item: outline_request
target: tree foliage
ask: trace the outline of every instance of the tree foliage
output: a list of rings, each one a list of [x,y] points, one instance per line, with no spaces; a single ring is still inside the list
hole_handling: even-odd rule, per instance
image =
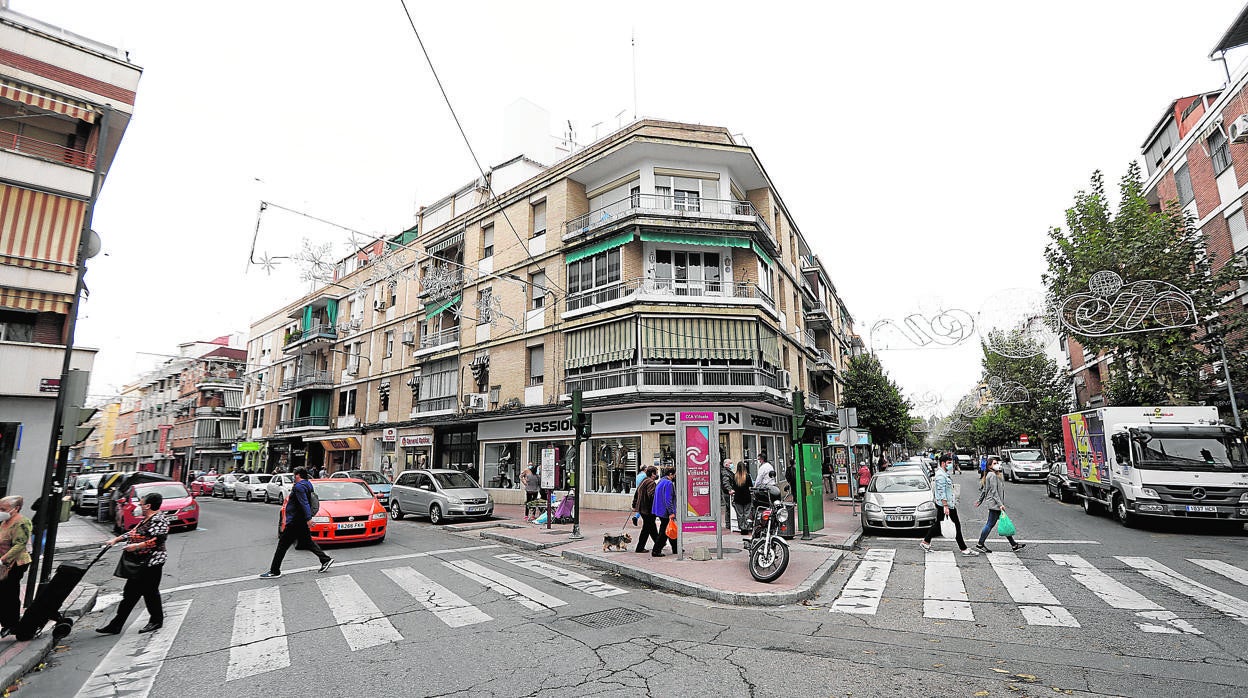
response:
[[[1060,417],[1072,410],[1071,386],[1066,373],[1053,358],[1042,352],[1027,358],[1011,358],[994,353],[988,349],[989,343],[983,343],[983,357],[982,364],[985,376],[992,376],[1008,383],[1016,383],[1027,390],[1027,402],[999,405],[991,409],[992,421],[983,423],[983,439],[976,442],[984,445],[999,446],[1016,441],[1019,435],[1025,433],[1035,442],[1047,447],[1061,439]],[[1003,442],[990,442],[986,437],[997,440],[999,435],[998,425],[1013,433]],[[981,422],[977,419],[972,426],[978,432]],[[1037,351],[1044,348],[1036,346]]]
[[[899,388],[886,374],[877,356],[872,353],[851,358],[845,375],[844,406],[857,409],[859,428],[869,431],[875,443],[886,446],[895,443],[906,443],[912,423],[909,413],[909,404],[902,396]]]

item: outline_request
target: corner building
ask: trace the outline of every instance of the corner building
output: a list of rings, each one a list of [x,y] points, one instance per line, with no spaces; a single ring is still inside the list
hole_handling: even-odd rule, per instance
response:
[[[718,415],[722,458],[789,460],[792,390],[803,390],[815,423],[831,428],[854,335],[851,316],[751,148],[736,142],[724,128],[648,120],[636,122],[547,168],[520,157],[493,168],[487,176],[422,209],[417,226],[342,261],[335,282],[254,324],[248,348],[249,384],[244,399],[244,434],[264,447],[253,457],[267,470],[284,463],[399,471],[419,467],[457,468],[471,473],[503,503],[521,503],[519,470],[553,452],[561,490],[578,476],[588,508],[628,509],[638,467],[674,462],[675,418],[682,409],[713,411]],[[579,388],[594,426],[576,474],[569,467],[573,439],[568,399]]]

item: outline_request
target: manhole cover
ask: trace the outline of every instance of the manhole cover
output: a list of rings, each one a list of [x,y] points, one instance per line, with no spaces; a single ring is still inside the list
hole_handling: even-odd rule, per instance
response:
[[[626,608],[614,608],[572,617],[568,619],[589,627],[599,629],[625,625],[649,618],[646,614]]]

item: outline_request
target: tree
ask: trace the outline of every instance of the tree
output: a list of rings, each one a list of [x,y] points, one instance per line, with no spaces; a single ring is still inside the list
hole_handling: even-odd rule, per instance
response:
[[[873,353],[851,357],[845,376],[844,402],[846,407],[857,408],[858,421],[862,428],[869,431],[875,443],[885,445],[905,441],[912,422],[909,413],[909,404],[904,400],[898,387],[885,373],[879,360]]]
[[[1055,360],[1042,351],[1043,347],[1033,343],[1033,348],[1039,353],[1027,358],[1012,358],[993,353],[988,347],[997,345],[990,340],[981,344],[983,351],[982,365],[985,375],[1001,379],[1006,384],[1015,383],[1025,389],[1027,401],[1014,404],[1003,404],[993,408],[992,412],[1000,412],[999,422],[1014,433],[1007,443],[1014,442],[1022,432],[1041,445],[1047,454],[1049,446],[1061,439],[1061,416],[1072,410],[1071,386],[1064,370],[1059,367]],[[1004,444],[989,444],[985,441],[980,443],[999,446]],[[995,437],[996,433],[995,429],[989,430]],[[1000,399],[1009,399],[1002,396],[994,396]]]
[[[1066,230],[1056,226],[1049,232],[1050,242],[1045,251],[1047,269],[1042,278],[1051,297],[1058,300],[1087,291],[1091,276],[1102,269],[1116,272],[1124,281],[1157,280],[1171,283],[1191,296],[1196,310],[1195,324],[1217,312],[1222,298],[1237,287],[1236,280],[1244,277],[1244,262],[1234,259],[1214,274],[1203,235],[1191,217],[1172,201],[1158,211],[1153,209],[1144,195],[1142,176],[1138,165],[1133,162],[1119,184],[1120,195],[1116,211],[1111,211],[1101,172],[1092,175],[1090,190],[1077,193],[1073,207],[1066,211]],[[1105,351],[1115,356],[1105,397],[1109,404],[1124,405],[1155,404],[1188,404],[1204,400],[1214,388],[1211,377],[1201,377],[1201,367],[1211,362],[1209,355],[1198,344],[1204,330],[1195,326],[1105,337],[1077,336],[1085,347],[1096,352]],[[1228,336],[1241,340],[1234,348],[1228,341],[1228,354],[1237,355],[1241,350],[1243,333],[1230,334],[1243,326],[1243,312],[1227,323]]]

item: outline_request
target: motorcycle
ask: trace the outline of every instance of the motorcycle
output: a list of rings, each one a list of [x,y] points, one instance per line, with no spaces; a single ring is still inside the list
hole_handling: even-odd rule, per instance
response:
[[[752,500],[751,509],[753,513],[750,538],[745,542],[748,555],[748,567],[753,578],[760,582],[769,583],[779,578],[789,563],[789,546],[780,536],[781,525],[787,521],[789,516],[788,508],[782,504],[780,491],[774,484],[752,489]]]

